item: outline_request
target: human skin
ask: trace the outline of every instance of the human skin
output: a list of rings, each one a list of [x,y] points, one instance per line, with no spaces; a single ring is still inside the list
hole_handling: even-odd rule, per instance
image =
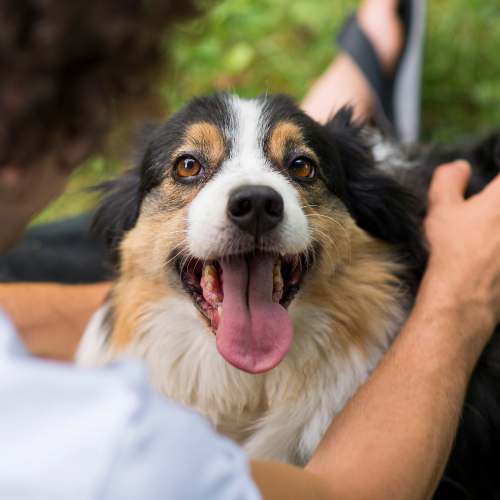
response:
[[[42,158],[37,166],[21,168],[8,164],[0,167],[0,253],[12,248],[21,238],[26,227],[35,214],[43,208],[63,190],[72,169],[60,167],[55,160],[53,155]]]
[[[77,285],[17,283],[0,286],[0,304],[10,317],[15,319],[16,327],[26,347],[36,356],[64,361],[72,361],[80,340],[92,314],[101,306],[111,287],[112,283],[103,283],[87,285]]]

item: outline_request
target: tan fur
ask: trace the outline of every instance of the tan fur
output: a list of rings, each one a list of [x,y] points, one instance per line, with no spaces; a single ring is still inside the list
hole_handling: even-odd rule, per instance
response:
[[[215,168],[221,163],[224,158],[226,150],[225,143],[221,131],[215,125],[203,122],[190,125],[187,129],[184,135],[184,141],[177,154],[182,154],[186,152],[195,151],[199,153],[209,160],[211,168]]]
[[[353,344],[363,352],[376,323],[382,321],[399,299],[395,294],[400,283],[396,275],[401,269],[389,245],[375,239],[360,229],[339,202],[332,210],[325,207],[308,206],[304,198],[305,211],[309,218],[312,235],[317,239],[322,250],[322,259],[317,264],[314,274],[314,279],[308,286],[308,290],[302,300],[319,306],[328,313],[335,328],[336,341],[340,343],[347,354]],[[370,339],[375,342],[380,339]]]
[[[302,131],[296,124],[284,121],[277,124],[271,135],[268,145],[268,152],[269,156],[274,163],[278,165],[282,165],[287,152],[291,149],[299,149],[305,154],[310,155],[317,163],[318,161],[316,154],[306,144]]]
[[[134,229],[129,232],[122,245],[122,253],[121,276],[112,291],[111,302],[114,307],[113,319],[114,326],[111,338],[111,344],[114,352],[122,352],[130,343],[140,328],[140,320],[147,310],[150,304],[156,303],[159,297],[171,297],[175,295],[164,279],[165,264],[171,258],[170,251],[182,243],[184,237],[186,210],[175,211],[167,217],[156,214],[154,210],[150,210],[146,207],[141,213],[138,223]],[[174,196],[176,189],[169,189],[165,181],[160,188],[160,192],[166,192],[166,196]]]

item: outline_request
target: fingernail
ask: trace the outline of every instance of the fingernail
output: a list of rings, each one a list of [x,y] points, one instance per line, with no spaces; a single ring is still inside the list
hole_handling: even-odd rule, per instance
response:
[[[453,165],[460,168],[467,170],[469,170],[470,166],[468,161],[463,159],[458,159],[460,160],[456,160],[451,164]]]

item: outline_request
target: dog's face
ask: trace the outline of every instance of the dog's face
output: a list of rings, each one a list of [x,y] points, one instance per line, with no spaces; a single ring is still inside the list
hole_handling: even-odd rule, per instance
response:
[[[218,351],[231,364],[244,371],[258,373],[272,369],[282,361],[292,343],[293,327],[287,309],[302,285],[314,287],[319,273],[329,281],[349,268],[353,253],[351,238],[361,226],[381,238],[393,228],[400,213],[378,220],[385,210],[389,214],[402,196],[389,179],[374,173],[369,150],[364,145],[358,128],[349,126],[350,113],[340,114],[329,130],[320,126],[297,109],[289,99],[281,96],[244,101],[232,96],[219,95],[197,100],[157,130],[145,150],[140,169],[113,188],[112,201],[105,203],[101,213],[112,247],[116,247],[122,231],[133,228],[121,243],[122,273],[129,273],[134,269],[175,293],[190,297],[194,305],[206,320],[209,334],[215,339]],[[372,187],[374,200],[356,201],[367,185]]]

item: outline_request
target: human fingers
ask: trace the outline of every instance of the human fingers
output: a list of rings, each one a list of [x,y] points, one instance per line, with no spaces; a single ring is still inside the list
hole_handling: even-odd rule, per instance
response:
[[[464,195],[470,180],[472,173],[471,165],[466,160],[457,160],[457,161],[439,166],[434,172],[429,191],[429,199],[431,206],[443,203],[456,203],[464,200]]]
[[[498,202],[500,199],[500,173],[495,178],[486,185],[482,192],[486,197],[494,199],[490,201],[497,202],[495,203],[498,207]]]

